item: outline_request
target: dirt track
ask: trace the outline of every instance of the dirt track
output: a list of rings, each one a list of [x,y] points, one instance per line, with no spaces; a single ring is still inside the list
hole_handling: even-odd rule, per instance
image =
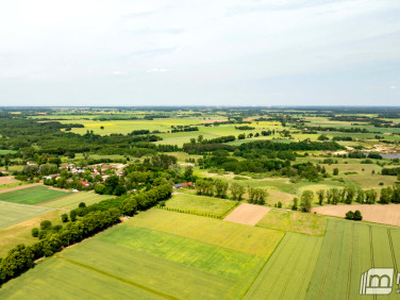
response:
[[[249,225],[254,225],[258,223],[261,219],[261,218],[272,208],[263,206],[245,203],[243,203],[240,205],[235,209],[226,217],[223,219],[226,221]]]
[[[334,205],[326,206],[316,207],[311,210],[311,212],[317,212],[317,214],[327,215],[339,217],[345,217],[345,214],[350,210],[354,211],[358,209],[361,213],[364,221],[368,221],[378,223],[397,226],[400,226],[400,204],[394,204],[382,205],[378,204],[372,205],[363,205],[359,204],[357,205],[342,205],[332,206]]]

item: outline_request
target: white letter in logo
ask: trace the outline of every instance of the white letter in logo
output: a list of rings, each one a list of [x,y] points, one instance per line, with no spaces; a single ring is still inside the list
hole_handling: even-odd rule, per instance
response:
[[[386,295],[390,294],[392,290],[394,269],[392,268],[372,268],[367,271],[361,275],[360,290],[360,295]]]

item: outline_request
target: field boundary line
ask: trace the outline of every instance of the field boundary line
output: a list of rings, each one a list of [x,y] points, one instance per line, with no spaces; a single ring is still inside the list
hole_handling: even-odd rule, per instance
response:
[[[322,294],[325,284],[328,271],[331,260],[333,249],[333,244],[335,240],[336,236],[337,226],[338,222],[335,222],[334,232],[333,233],[330,245],[329,255],[328,260],[325,266],[324,274],[323,275],[321,285],[318,294],[318,299],[321,299]]]
[[[391,229],[387,229],[387,231],[389,242],[390,249],[391,251],[392,261],[394,265],[394,274],[398,274],[398,267],[396,258],[395,251],[393,243],[393,241],[391,233]]]
[[[374,256],[373,241],[373,235],[372,230],[373,230],[371,225],[367,225],[369,226],[369,237],[370,249],[370,253],[371,267],[374,268],[375,268]],[[377,300],[377,295],[373,295],[373,299]]]
[[[348,274],[348,281],[347,285],[346,298],[347,300],[350,299],[351,278],[352,268],[353,245],[354,231],[355,224],[353,223],[351,227],[351,235],[349,249],[349,264],[348,269],[349,267]]]
[[[246,296],[250,289],[253,285],[256,280],[257,279],[264,268],[276,251],[276,250],[281,244],[287,234],[285,233],[282,237],[281,239],[271,254],[266,260],[255,277],[254,277],[253,281],[249,284],[248,288],[244,291],[242,299]],[[281,252],[277,255],[279,256],[281,253]]]
[[[159,296],[163,297],[167,299],[178,299],[158,291],[152,289],[137,283],[128,280],[111,274],[106,272],[86,265],[60,256],[56,254],[55,256],[60,259],[70,263],[87,269],[101,274],[115,279],[122,282],[138,288],[142,289]]]

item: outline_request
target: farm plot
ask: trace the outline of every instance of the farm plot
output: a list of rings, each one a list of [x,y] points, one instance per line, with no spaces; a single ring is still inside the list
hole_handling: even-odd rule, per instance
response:
[[[272,253],[284,235],[283,232],[255,227],[203,217],[192,215],[170,212],[164,210],[152,209],[137,216],[126,222],[126,224],[134,226],[172,234],[221,247],[261,257],[268,258]]]
[[[91,192],[77,192],[79,193],[74,193],[58,200],[53,201],[43,204],[42,206],[55,208],[70,209],[74,209],[78,207],[79,203],[84,202],[87,206],[107,199],[114,198],[114,196],[106,195],[101,195]]]
[[[50,220],[53,225],[61,225],[61,220],[60,215],[66,211],[55,210],[51,210],[46,208],[42,208],[47,211],[37,216],[18,223],[6,228],[0,229],[0,258],[7,254],[8,251],[14,247],[19,244],[23,244],[28,245],[37,242],[39,239],[32,237],[31,232],[32,227],[39,227],[42,220]],[[33,208],[37,208],[41,209],[41,207],[33,206],[23,205],[25,209]],[[2,203],[10,204],[12,203],[1,202]],[[23,206],[18,204],[13,204],[11,205],[16,205]]]
[[[175,194],[170,200],[166,201],[165,207],[170,210],[183,211],[187,213],[191,213],[199,215],[211,215],[219,217],[223,217],[237,205],[237,202],[229,200],[226,200],[209,197],[191,195],[183,194]]]
[[[14,191],[3,193],[0,194],[0,201],[4,201],[9,202],[23,204],[35,205],[65,196],[69,194],[69,193],[61,191],[48,188],[44,186],[36,186],[32,187],[21,189]]]
[[[241,205],[234,210],[226,217],[223,219],[226,221],[249,225],[254,225],[258,223],[263,217],[271,208],[263,206],[250,204],[246,203],[242,203]]]
[[[400,205],[396,204],[392,204],[382,205],[378,204],[372,205],[358,204],[353,205],[333,205],[317,207],[312,208],[312,212],[319,214],[334,216],[339,217],[345,217],[345,214],[350,210],[354,211],[359,210],[363,216],[363,220],[366,221],[384,224],[389,225],[400,226]]]
[[[359,291],[361,274],[373,267],[382,268],[391,268],[396,267],[396,261],[394,258],[399,251],[399,245],[393,243],[395,237],[399,236],[400,230],[394,228],[342,220],[331,219],[328,224],[327,233],[324,239],[313,275],[307,292],[306,299],[329,299],[333,298],[338,299],[364,299],[369,296],[360,296]]]
[[[80,298],[89,299],[166,299],[158,295],[135,286],[118,278],[111,277],[106,275],[72,263],[56,258],[51,258],[36,266],[35,268],[25,273],[16,279],[9,282],[0,289],[0,298],[7,299],[76,299]]]
[[[323,235],[325,231],[327,220],[325,216],[315,215],[316,214],[303,213],[296,211],[283,210],[275,209],[271,209],[257,224],[256,226],[277,230],[309,234],[318,235]]]
[[[304,299],[307,289],[309,283],[314,270],[318,255],[315,255],[318,253],[322,243],[323,237],[319,237],[287,233],[273,254],[264,267],[244,298],[245,299]]]
[[[52,209],[42,207],[22,205],[13,203],[4,202],[0,201],[0,229],[8,227],[26,220],[40,215]]]
[[[0,177],[0,185],[9,184],[18,183],[21,182],[17,180],[13,178],[15,177],[9,176],[3,176],[5,177]]]

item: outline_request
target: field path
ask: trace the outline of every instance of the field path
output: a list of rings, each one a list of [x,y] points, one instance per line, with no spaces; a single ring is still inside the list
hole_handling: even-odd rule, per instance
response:
[[[31,184],[27,184],[19,186],[17,186],[5,189],[0,189],[0,194],[14,191],[18,190],[32,187],[36,186],[43,185],[42,183],[33,183]]]
[[[400,204],[389,204],[385,205],[379,204],[372,205],[362,204],[356,204],[354,205],[331,205],[316,207],[312,208],[311,212],[315,212],[318,214],[340,217],[344,218],[346,213],[350,210],[352,211],[359,210],[363,216],[363,220],[366,221],[384,224],[396,226],[400,226]]]
[[[243,203],[233,210],[229,215],[224,218],[224,221],[228,221],[248,225],[256,225],[264,216],[267,213],[272,209],[269,207],[257,205],[247,203]]]

